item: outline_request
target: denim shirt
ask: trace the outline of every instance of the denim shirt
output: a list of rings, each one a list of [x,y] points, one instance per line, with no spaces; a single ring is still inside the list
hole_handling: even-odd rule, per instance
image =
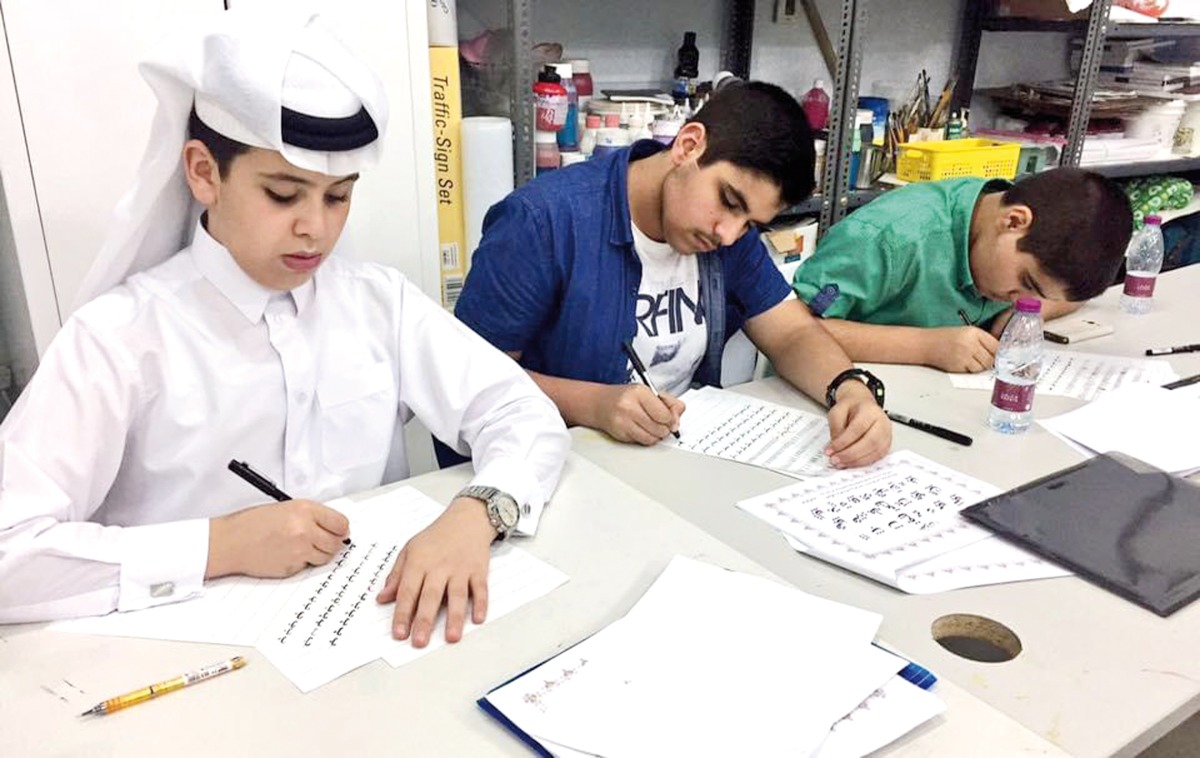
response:
[[[482,236],[454,314],[500,350],[521,353],[520,365],[529,370],[569,379],[615,384],[628,382],[627,360],[621,343],[633,339],[636,329],[636,300],[641,279],[641,264],[634,248],[627,185],[629,163],[665,149],[661,144],[645,139],[628,148],[538,177],[493,206],[484,219]],[[783,301],[792,290],[769,257],[756,232],[751,230],[730,246],[699,254],[699,305],[705,315],[707,342],[706,352],[693,378],[693,384],[719,385],[721,357],[726,340],[748,320]]]

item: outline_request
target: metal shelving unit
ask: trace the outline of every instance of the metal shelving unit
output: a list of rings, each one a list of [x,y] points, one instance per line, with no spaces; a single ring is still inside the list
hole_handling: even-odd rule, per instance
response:
[[[846,212],[872,199],[879,191],[854,191],[849,173],[849,158],[862,62],[862,32],[865,21],[867,0],[842,0],[841,17],[837,49],[838,63],[833,93],[823,181],[819,196],[784,213],[819,213],[822,232],[843,217]],[[514,66],[509,95],[511,117],[514,123],[514,169],[518,186],[534,176],[533,145],[533,100],[529,85],[535,75],[532,57],[532,0],[505,0],[506,22],[511,32],[512,48],[508,51]],[[746,79],[750,72],[756,5],[755,0],[728,0],[721,50],[722,67]]]
[[[532,32],[532,0],[506,0],[506,23],[511,32],[511,48],[508,53],[514,64],[509,96],[511,117],[514,123],[514,167],[516,184],[521,185],[534,177],[533,141],[534,137],[533,115],[533,98],[530,87],[536,73],[532,56],[533,37]],[[721,52],[722,67],[743,78],[748,78],[751,58],[755,10],[755,0],[728,0]]]
[[[1177,159],[1101,165],[1087,166],[1088,169],[1112,178],[1134,177],[1152,174],[1169,173],[1178,173],[1200,171],[1200,158],[1181,157]]]
[[[960,77],[952,102],[952,108],[960,109],[970,104],[982,32],[1048,32],[1071,33],[1083,36],[1081,63],[1068,120],[1067,144],[1060,165],[1078,166],[1080,160],[1094,92],[1101,54],[1106,40],[1151,37],[1175,38],[1200,36],[1200,23],[1109,23],[1108,18],[1113,0],[1095,0],[1086,19],[1055,21],[992,16],[993,3],[967,0],[957,58]],[[1200,159],[1183,158],[1173,160],[1092,166],[1088,168],[1110,177],[1127,177],[1166,172],[1200,171]]]
[[[850,210],[850,199],[853,192],[853,181],[850,175],[850,160],[855,122],[868,0],[843,0],[842,4],[837,46],[837,69],[835,73],[828,128],[826,159],[820,192],[819,234],[823,234]]]

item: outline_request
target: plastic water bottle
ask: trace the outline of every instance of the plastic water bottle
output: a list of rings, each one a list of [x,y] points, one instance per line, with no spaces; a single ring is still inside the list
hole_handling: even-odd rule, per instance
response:
[[[1126,258],[1126,273],[1121,301],[1122,311],[1131,314],[1146,314],[1151,308],[1157,276],[1161,269],[1164,257],[1164,243],[1161,227],[1161,218],[1156,215],[1147,215],[1144,220],[1144,227],[1134,234],[1127,249]]]
[[[1036,383],[1043,361],[1044,347],[1040,300],[1030,298],[1021,298],[1016,301],[1015,312],[1002,333],[995,358],[995,380],[988,420],[989,427],[1002,433],[1013,434],[1024,432],[1032,421],[1032,407]]]

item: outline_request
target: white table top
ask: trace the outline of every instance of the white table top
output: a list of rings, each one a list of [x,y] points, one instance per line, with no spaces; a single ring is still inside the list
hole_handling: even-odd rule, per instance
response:
[[[734,507],[734,502],[795,481],[763,469],[695,455],[663,446],[647,449],[618,444],[594,430],[574,429],[574,450],[804,590],[883,613],[882,639],[1076,756],[1135,755],[1200,709],[1200,657],[1194,652],[1200,636],[1200,602],[1163,619],[1080,579],[1064,578],[976,588],[923,596],[909,595],[792,550],[772,527]],[[1005,436],[986,429],[989,392],[954,389],[942,372],[919,367],[871,365],[888,386],[888,407],[973,436],[976,444],[966,448],[896,424],[893,449],[908,449],[1006,489],[1078,462],[1080,456],[1036,425],[1026,435]],[[1080,312],[1115,326],[1117,333],[1069,347],[1089,352],[1142,357],[1145,348],[1200,342],[1200,265],[1160,276],[1154,312],[1144,316],[1123,315],[1117,306],[1119,287],[1088,305]],[[1015,660],[997,664],[977,663],[946,652],[932,638],[930,626],[940,615],[971,612],[1001,622],[1017,633],[1025,649]],[[733,388],[756,397],[819,412],[818,406],[781,380],[773,378]],[[1035,417],[1047,417],[1077,407],[1082,401],[1041,395],[1034,400]],[[1200,373],[1200,352],[1168,358],[1181,377]]]
[[[537,538],[521,544],[570,575],[570,581],[547,596],[471,633],[462,641],[395,670],[378,660],[304,696],[255,651],[210,645],[90,636],[46,631],[38,624],[0,627],[0,753],[16,756],[48,754],[67,756],[224,755],[528,755],[527,749],[477,708],[474,701],[492,687],[616,620],[637,600],[674,554],[688,555],[746,572],[770,575],[758,565],[580,457],[573,455]],[[890,755],[1064,755],[1061,751],[950,682],[939,682],[935,690],[949,710],[888,748]],[[77,714],[103,699],[233,655],[245,654],[251,661],[245,669],[103,718],[81,719]],[[444,502],[466,482],[468,473],[462,467],[416,477],[410,484]]]

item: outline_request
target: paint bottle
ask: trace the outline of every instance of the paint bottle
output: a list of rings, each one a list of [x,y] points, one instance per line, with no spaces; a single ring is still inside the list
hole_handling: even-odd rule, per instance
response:
[[[609,154],[630,144],[629,132],[620,126],[620,114],[610,113],[605,115],[604,121],[605,125],[597,134],[595,147],[593,153],[593,157],[600,157]]]
[[[629,134],[631,143],[643,139],[652,139],[653,135],[646,122],[646,117],[641,109],[639,109],[630,116],[629,125]]]
[[[540,175],[559,168],[560,164],[560,154],[557,142],[557,136],[554,131],[535,131],[535,175]]]
[[[672,90],[672,96],[677,104],[686,103],[696,93],[696,83],[699,76],[699,51],[695,44],[697,32],[689,31],[684,33],[684,40],[677,52],[677,65],[674,71],[674,84]]]
[[[590,73],[590,60],[578,58],[569,61],[572,67],[572,79],[577,92],[578,114],[581,130],[584,126],[589,104],[594,94],[594,83]],[[582,133],[579,138],[582,140]]]
[[[962,139],[965,135],[965,122],[960,112],[955,111],[947,121],[945,128],[944,137],[947,140]]]
[[[591,157],[595,149],[597,134],[602,125],[601,117],[597,114],[589,114],[586,118],[584,131],[580,139],[580,152],[586,157]]]
[[[562,129],[566,120],[568,108],[568,94],[566,88],[562,86],[560,76],[548,65],[538,75],[538,81],[532,86],[535,99],[535,130],[553,133]]]
[[[825,129],[829,120],[830,99],[822,79],[814,79],[813,87],[802,96],[801,105],[811,129],[815,131]]]
[[[563,127],[556,133],[560,150],[567,151],[578,150],[579,133],[578,114],[578,97],[573,78],[573,71],[570,63],[561,62],[550,64],[558,75],[567,93],[568,107]]]

